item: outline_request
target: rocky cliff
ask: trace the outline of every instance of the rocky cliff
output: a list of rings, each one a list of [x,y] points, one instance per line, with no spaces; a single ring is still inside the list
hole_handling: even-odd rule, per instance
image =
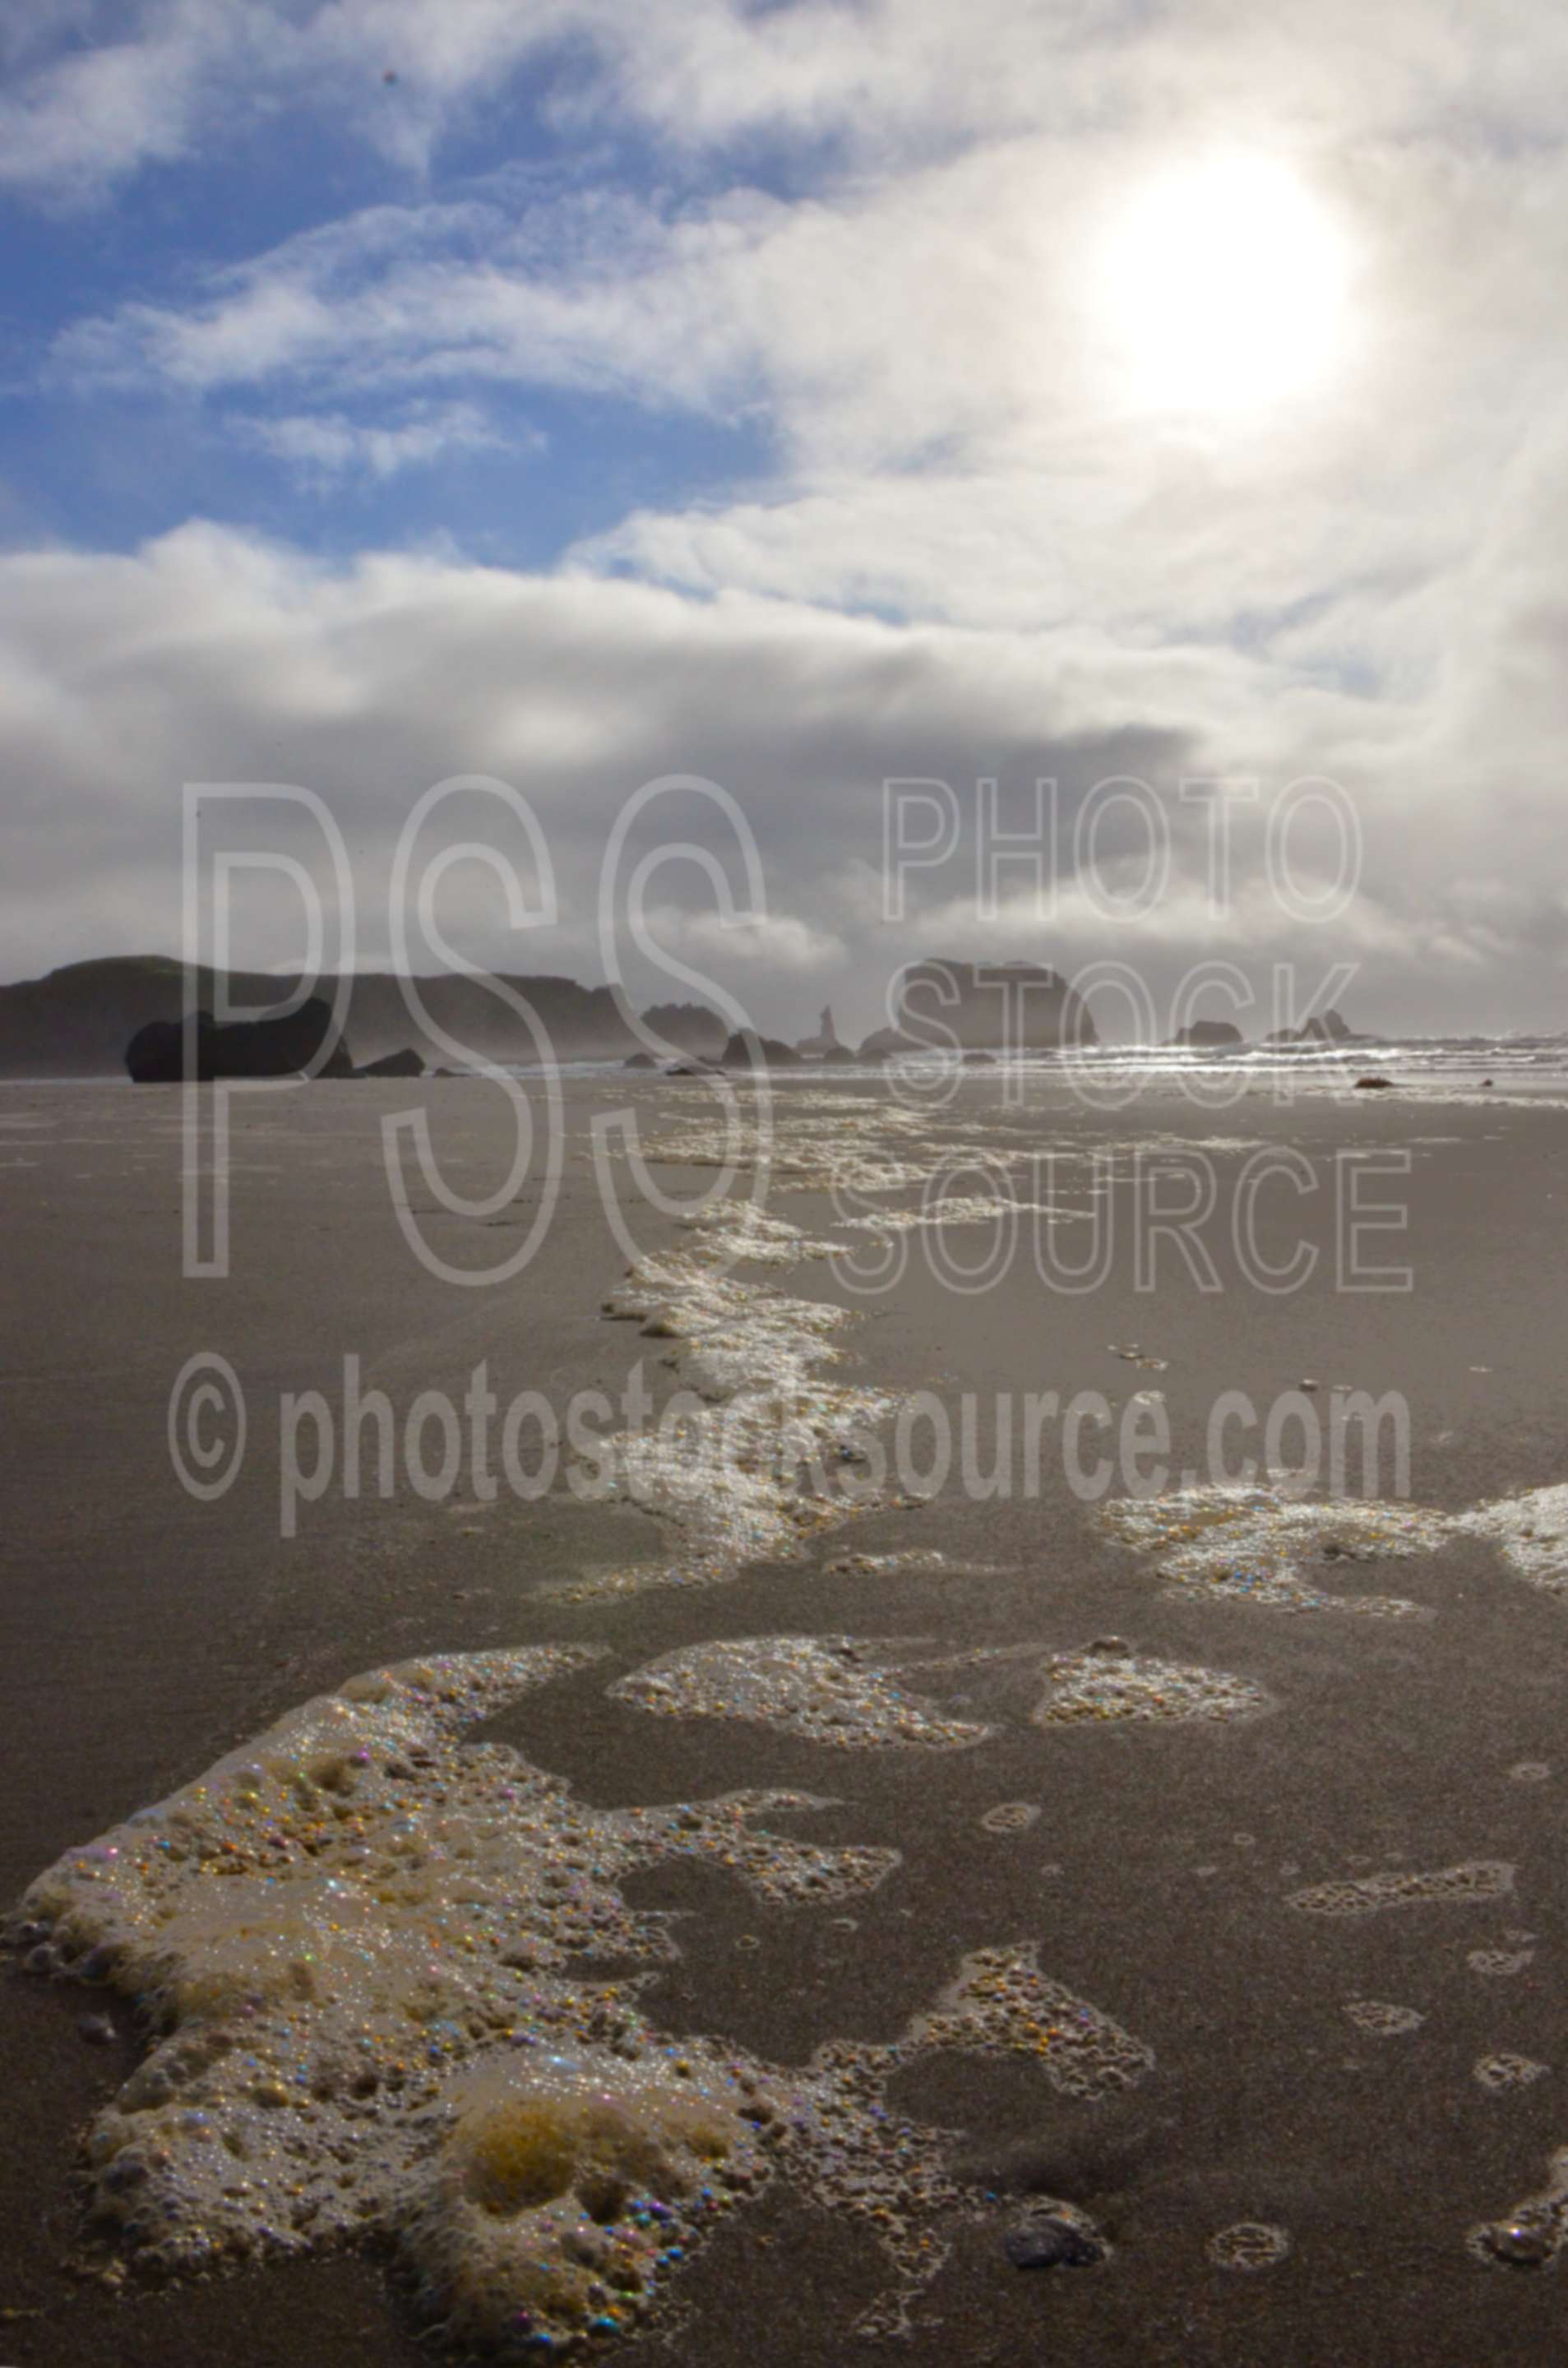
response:
[[[121,1075],[129,1040],[150,1022],[178,1022],[189,1007],[217,1013],[228,1004],[264,1008],[285,999],[295,981],[267,973],[195,972],[187,988],[183,964],[165,956],[112,958],[70,965],[40,979],[0,988],[0,1076]],[[561,1059],[622,1058],[639,1043],[624,1007],[608,987],[588,988],[569,978],[517,976],[498,982],[515,990],[535,1013],[553,1053]],[[522,1064],[539,1057],[530,1031],[487,983],[456,974],[416,982],[428,1016],[472,1056]],[[449,1065],[459,1055],[419,1024],[395,975],[363,973],[350,983],[345,1033],[361,1062],[409,1046],[430,1066]],[[672,1047],[698,1052],[722,1049],[727,1030],[716,1015],[698,1005],[658,1006],[648,1019]],[[324,977],[314,991],[330,1004],[337,982]]]

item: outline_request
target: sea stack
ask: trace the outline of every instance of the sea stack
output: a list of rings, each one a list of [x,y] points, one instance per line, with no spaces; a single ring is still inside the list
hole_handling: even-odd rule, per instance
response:
[[[1025,962],[971,964],[947,958],[929,958],[908,967],[897,985],[894,1025],[873,1032],[858,1049],[862,1060],[899,1053],[937,1053],[975,1051],[1011,1053],[1096,1045],[1098,1041],[1093,1017],[1068,982],[1053,968]]]
[[[312,996],[290,1014],[247,1022],[218,1024],[207,1011],[199,1011],[183,1020],[154,1021],[138,1030],[125,1049],[125,1065],[133,1083],[173,1083],[291,1076],[309,1071],[315,1076],[339,1078],[354,1076],[352,1058],[341,1036],[333,1041],[335,1022],[331,1006]]]
[[[848,1057],[847,1050],[838,1039],[831,1005],[824,1005],[821,1010],[817,1033],[798,1040],[795,1049],[802,1057],[810,1059],[840,1059]]]

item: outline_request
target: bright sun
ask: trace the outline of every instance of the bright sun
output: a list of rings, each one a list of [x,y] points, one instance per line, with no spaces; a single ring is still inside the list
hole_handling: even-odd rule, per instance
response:
[[[1098,281],[1099,298],[1130,397],[1142,406],[1235,415],[1311,389],[1332,367],[1342,340],[1346,256],[1335,230],[1301,182],[1287,166],[1259,158],[1232,158],[1188,170],[1146,188],[1119,219],[1108,240]]]

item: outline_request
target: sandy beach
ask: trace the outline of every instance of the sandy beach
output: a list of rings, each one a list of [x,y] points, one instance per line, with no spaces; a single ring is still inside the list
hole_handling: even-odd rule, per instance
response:
[[[1563,2368],[1568,2239],[1568,880],[1565,876],[1568,41],[1562,7],[1128,6],[1106,0],[37,0],[0,17],[0,1552],[1,2368]]]
[[[497,1397],[620,1395],[640,1360],[657,1412],[692,1364],[740,1354],[683,1317],[607,1317],[629,1260],[603,1210],[588,1135],[593,1112],[630,1106],[664,1144],[659,1179],[688,1198],[711,1181],[702,1087],[607,1077],[567,1084],[567,1159],[545,1249],[513,1281],[464,1290],[425,1270],[401,1235],[382,1169],[381,1118],[418,1101],[467,1191],[491,1188],[509,1156],[506,1103],[478,1081],[316,1086],[236,1104],[230,1279],[181,1280],[179,1095],[97,1084],[0,1087],[0,1178],[11,1280],[0,1479],[9,1510],[5,1603],[4,1896],[358,1671],[535,1645],[599,1648],[483,1725],[606,1814],[784,1787],[833,1804],[769,1814],[767,1830],[823,1850],[888,1853],[874,1885],[788,1901],[744,1888],[720,1852],[633,1868],[625,1902],[672,1919],[634,2006],[669,2041],[741,2051],[790,2082],[830,2042],[884,2050],[931,2013],[975,1952],[1032,1944],[1040,1971],[1141,2049],[1136,2077],[1077,2095],[1045,2075],[1048,2052],[910,2041],[889,2069],[884,2112],[926,2133],[961,2199],[932,2218],[931,2270],[904,2280],[908,2331],[878,2340],[855,2325],[900,2280],[876,2231],[785,2153],[767,2191],[725,2211],[618,2356],[699,2368],[810,2359],[994,2362],[1546,2362],[1559,2349],[1557,2274],[1478,2257],[1471,2237],[1546,2192],[1564,2121],[1561,1686],[1568,1575],[1471,1513],[1567,1481],[1561,1397],[1568,1109],[1503,1095],[1247,1095],[1207,1112],[1172,1086],[1096,1115],[1047,1077],[1017,1107],[981,1072],[937,1116],[889,1123],[876,1080],[781,1079],[768,1213],[803,1242],[908,1255],[893,1288],[869,1292],[785,1241],[727,1269],[763,1300],[722,1311],[737,1338],[775,1300],[831,1312],[831,1438],[858,1412],[930,1393],[993,1445],[1029,1393],[1099,1394],[1114,1436],[1131,1399],[1154,1392],[1169,1428],[1167,1500],[1205,1463],[1217,1399],[1398,1393],[1409,1406],[1408,1496],[1382,1474],[1388,1522],[1334,1508],[1288,1536],[1272,1497],[1245,1554],[1207,1553],[1209,1499],[1181,1532],[1120,1520],[1121,1474],[1086,1498],[1048,1424],[1035,1486],[903,1487],[779,1549],[771,1512],[726,1569],[718,1515],[666,1520],[631,1486],[584,1503],[561,1473],[537,1502],[451,1487],[298,1498],[280,1535],[280,1405],[312,1390],[338,1404],[346,1355],[402,1410],[428,1390],[458,1402],[482,1362]],[[131,2000],[108,1987],[29,1974],[12,1953],[0,1986],[11,2074],[0,2351],[28,2363],[390,2363],[430,2357],[383,2237],[192,2275],[143,2275],[133,2237],[107,2255],[85,2240],[79,2147],[145,2052]],[[921,1179],[950,1154],[1017,1160],[1057,1155],[1050,1192],[1006,1168],[1064,1258],[1083,1258],[1105,1208],[1123,1208],[1102,1278],[1070,1292],[1019,1253],[979,1288],[995,1223],[845,1229],[852,1209],[918,1212]],[[866,1679],[826,1738],[798,1710],[682,1715],[727,1667],[709,1647],[854,1637]],[[221,1502],[196,1501],[170,1467],[170,1386],[198,1351],[229,1360],[251,1409],[244,1465]],[[1212,1291],[1168,1241],[1143,1275],[1131,1200],[1149,1149],[1213,1168]],[[1343,1154],[1409,1155],[1366,1194],[1409,1214],[1358,1254],[1412,1275],[1407,1291],[1344,1288]],[[1303,1243],[1319,1256],[1303,1288],[1268,1292],[1237,1257],[1233,1185],[1263,1151],[1288,1151],[1311,1178],[1259,1200],[1255,1239],[1279,1269]],[[1083,2267],[1020,2271],[1004,2245],[1043,2197],[1082,2216],[1106,2257]],[[528,1185],[501,1218],[422,1217],[451,1262],[491,1259],[537,1207]],[[643,1259],[690,1259],[708,1235],[638,1204]],[[898,1178],[835,1208],[829,1171],[846,1151]],[[1237,1713],[1173,1717],[1197,1672],[1230,1681]],[[1215,2241],[1256,2226],[1281,2258],[1226,2268]],[[641,1673],[676,1655],[689,1694],[649,1698]],[[905,1726],[886,1748],[854,1734],[858,1702]],[[1409,1877],[1503,1869],[1423,1890]]]

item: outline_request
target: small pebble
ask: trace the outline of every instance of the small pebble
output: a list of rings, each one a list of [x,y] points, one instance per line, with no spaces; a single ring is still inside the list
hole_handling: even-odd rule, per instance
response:
[[[1072,2268],[1097,2264],[1106,2257],[1103,2244],[1070,2222],[1053,2216],[1028,2222],[1008,2232],[1003,2243],[1008,2260],[1019,2270],[1051,2269],[1059,2266]]]
[[[1550,2231],[1536,2225],[1521,2222],[1508,2222],[1496,2225],[1487,2232],[1485,2242],[1489,2250],[1499,2260],[1516,2266],[1535,2267],[1542,2265],[1551,2258],[1554,2248]]]
[[[118,2036],[115,2025],[108,2016],[99,2013],[85,2013],[78,2018],[77,2028],[82,2039],[96,2044],[111,2044]]]

